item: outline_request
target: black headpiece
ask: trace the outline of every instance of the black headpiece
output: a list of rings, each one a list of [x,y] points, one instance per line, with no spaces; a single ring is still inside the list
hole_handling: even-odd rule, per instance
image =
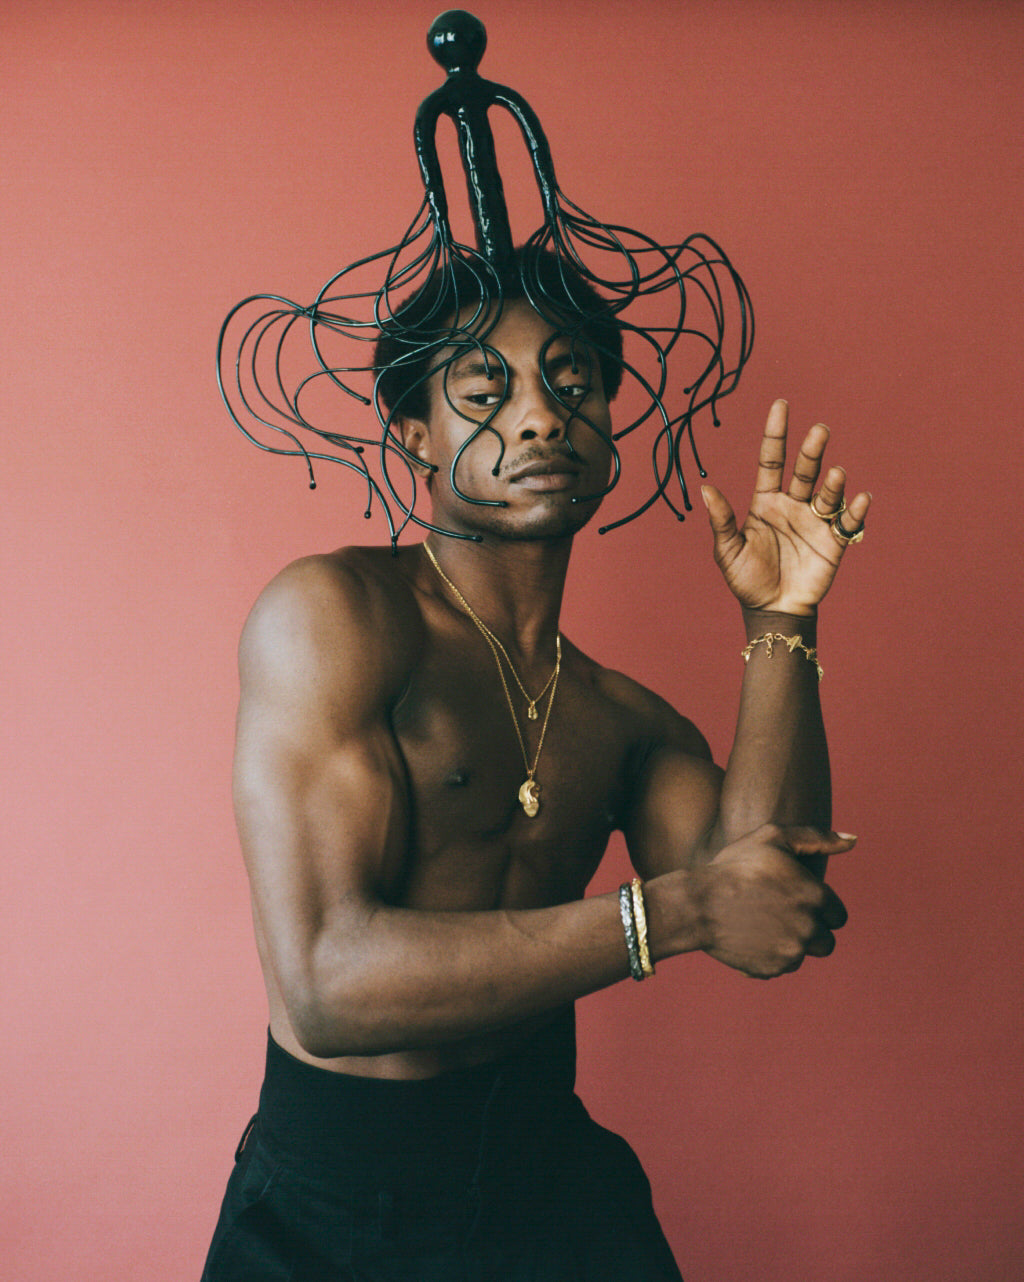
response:
[[[644,392],[643,409],[607,441],[614,461],[609,491],[621,474],[617,441],[651,422],[653,490],[633,511],[603,527],[602,532],[633,520],[661,498],[681,520],[691,506],[681,461],[684,437],[700,475],[705,476],[693,438],[693,417],[708,407],[717,426],[717,402],[735,388],[753,345],[753,315],[745,286],[718,245],[702,233],[667,247],[628,227],[602,224],[571,202],[558,187],[546,138],[534,112],[518,93],[476,74],[487,43],[484,27],[472,14],[453,9],[437,18],[428,31],[428,50],[448,74],[445,83],[423,100],[415,120],[415,144],[425,189],[424,201],[399,243],[348,266],[329,279],[308,307],[268,293],[246,298],[230,312],[219,335],[217,367],[221,393],[235,423],[256,446],[274,453],[304,457],[314,487],[313,459],[339,463],[359,473],[367,490],[366,517],[377,500],[386,517],[393,546],[408,523],[451,535],[416,515],[417,471],[392,423],[434,372],[447,369],[460,352],[473,348],[497,355],[485,346],[506,298],[523,297],[561,333],[587,342],[605,367],[630,375]],[[518,250],[514,246],[487,112],[502,107],[517,121],[530,154],[543,208],[543,223]],[[442,113],[455,123],[478,241],[475,248],[454,241],[434,133]],[[320,427],[324,391],[343,392],[375,410],[380,432],[368,438]],[[664,406],[668,356],[682,341],[694,375],[681,393],[683,408],[672,417]],[[349,360],[352,340],[377,344],[389,362]],[[487,431],[500,438],[489,424],[500,405],[472,430],[462,450]],[[461,492],[456,480],[461,449],[451,466],[452,489],[469,503],[491,504]],[[332,450],[306,448],[295,431],[310,431]],[[631,319],[642,302],[655,313],[654,324]],[[237,349],[225,346],[229,332],[239,334]]]

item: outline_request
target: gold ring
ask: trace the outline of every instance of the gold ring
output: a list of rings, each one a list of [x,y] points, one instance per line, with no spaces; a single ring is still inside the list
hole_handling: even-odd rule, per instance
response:
[[[821,512],[816,505],[815,501],[818,497],[820,492],[815,492],[809,501],[809,506],[813,513],[822,520],[830,523],[846,510],[845,499],[840,499],[840,506],[835,511],[828,513]]]
[[[849,534],[842,525],[840,518],[843,509],[839,510],[830,523],[830,529],[834,536],[843,547],[861,542],[864,536],[864,523],[854,532]]]

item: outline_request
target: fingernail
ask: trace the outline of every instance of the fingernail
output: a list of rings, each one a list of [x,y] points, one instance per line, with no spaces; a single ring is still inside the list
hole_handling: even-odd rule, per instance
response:
[[[857,836],[854,834],[841,832],[837,832],[836,835],[840,838],[846,840],[857,840]]]
[[[705,486],[701,486],[700,489],[702,499],[704,503],[705,507],[708,507],[708,498]]]

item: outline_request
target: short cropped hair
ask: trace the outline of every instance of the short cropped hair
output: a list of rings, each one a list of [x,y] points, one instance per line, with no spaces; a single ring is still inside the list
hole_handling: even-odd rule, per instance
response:
[[[375,347],[374,358],[378,397],[389,415],[398,412],[410,418],[425,419],[429,412],[429,378],[439,353],[459,338],[456,315],[492,302],[525,300],[556,329],[585,340],[597,355],[605,398],[611,402],[622,382],[623,335],[613,308],[569,262],[551,252],[527,245],[518,247],[501,281],[486,265],[453,254],[448,263],[437,269],[421,289],[398,305],[381,328]]]

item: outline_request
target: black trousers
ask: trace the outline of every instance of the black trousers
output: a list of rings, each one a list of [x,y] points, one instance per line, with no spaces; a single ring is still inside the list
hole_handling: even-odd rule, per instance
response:
[[[682,1282],[653,1211],[648,1181],[627,1143],[593,1122],[574,1093],[575,1047],[573,1016],[569,1009],[510,1059],[421,1081],[386,1081],[333,1074],[298,1061],[268,1039],[267,1066],[258,1112],[242,1139],[207,1260],[202,1282],[525,1282]]]

